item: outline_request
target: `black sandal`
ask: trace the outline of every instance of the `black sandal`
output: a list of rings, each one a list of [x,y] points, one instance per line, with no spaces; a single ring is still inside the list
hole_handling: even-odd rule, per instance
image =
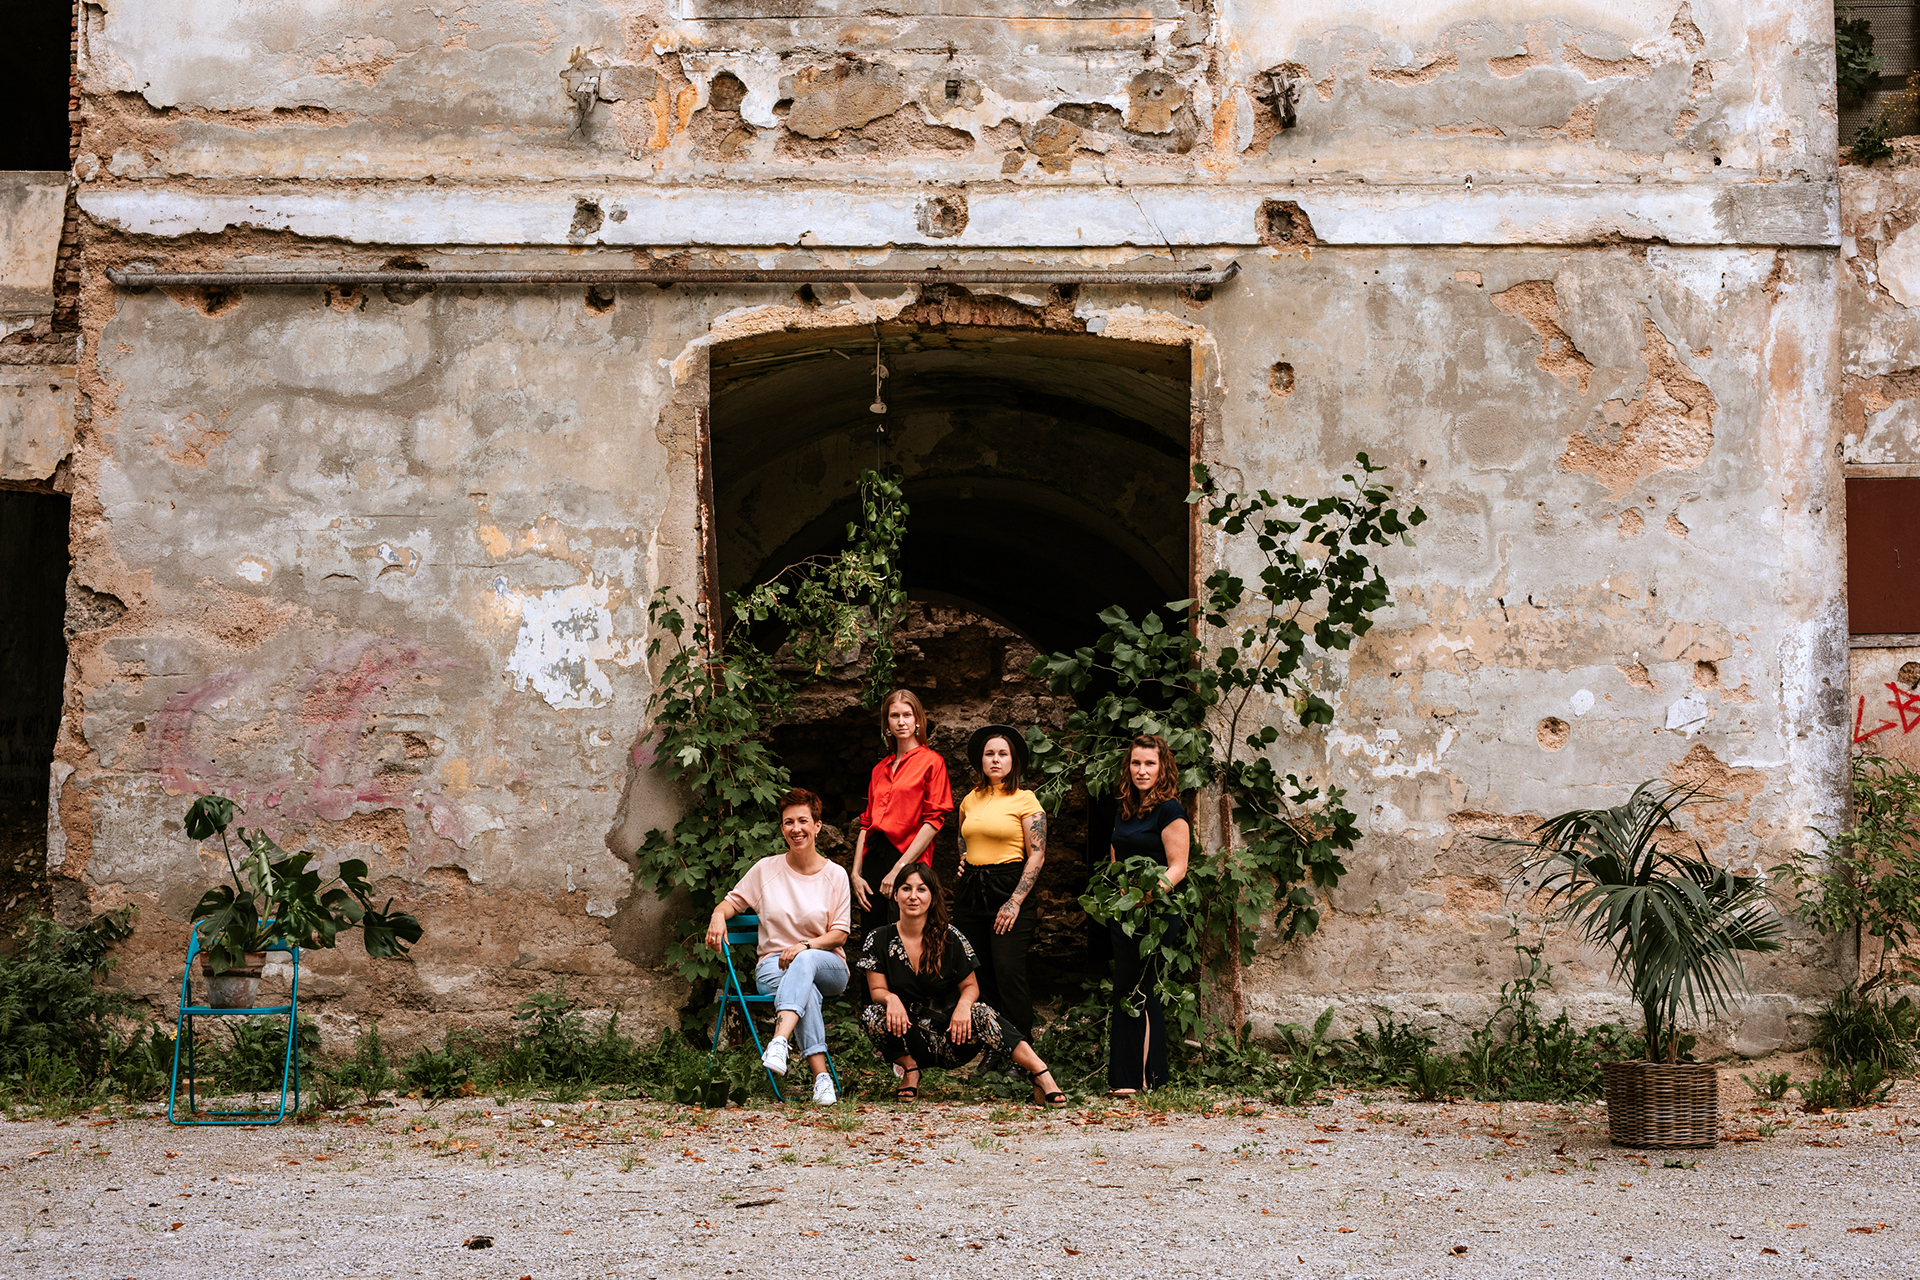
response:
[[[1040,1070],[1027,1073],[1034,1089],[1036,1096],[1035,1101],[1053,1108],[1059,1108],[1068,1105],[1068,1099],[1065,1093],[1056,1089],[1050,1092],[1043,1091],[1038,1082],[1041,1076],[1050,1074],[1050,1068],[1043,1066]]]
[[[903,1083],[896,1088],[895,1095],[896,1101],[904,1102],[917,1100],[919,1089],[917,1081],[922,1069],[916,1066],[902,1069],[901,1078]],[[904,1083],[908,1076],[916,1077],[916,1083],[912,1084]]]

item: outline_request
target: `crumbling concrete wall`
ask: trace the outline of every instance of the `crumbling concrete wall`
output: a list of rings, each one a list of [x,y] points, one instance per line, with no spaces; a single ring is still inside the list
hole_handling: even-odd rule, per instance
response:
[[[996,2],[963,19],[919,3],[871,14],[831,2],[481,3],[452,14],[351,5],[262,16],[199,0],[83,7],[80,184],[88,278],[74,459],[75,598],[98,607],[72,648],[51,855],[74,912],[138,900],[150,909],[125,980],[164,993],[186,909],[212,873],[173,825],[192,790],[238,792],[255,820],[331,854],[364,855],[431,930],[410,966],[316,957],[317,992],[347,1014],[401,1009],[411,1027],[488,1018],[560,972],[596,1001],[664,1021],[680,993],[655,971],[657,908],[632,892],[622,855],[675,804],[649,770],[644,604],[653,590],[701,588],[697,462],[714,345],[769,332],[859,333],[928,302],[912,285],[817,295],[764,287],[114,291],[96,273],[120,262],[210,268],[274,265],[1193,266],[1239,259],[1244,273],[1210,298],[1092,284],[1061,305],[1083,333],[1190,349],[1199,452],[1232,483],[1317,492],[1362,448],[1434,514],[1417,547],[1388,557],[1398,603],[1379,631],[1325,674],[1343,718],[1275,749],[1350,786],[1369,834],[1315,941],[1266,947],[1247,984],[1258,1022],[1387,1008],[1457,1035],[1511,974],[1499,857],[1474,839],[1660,777],[1705,781],[1727,799],[1697,825],[1721,857],[1764,866],[1841,811],[1847,746],[1837,423],[1839,246],[1830,14],[1781,1],[1575,5],[1538,18],[1477,4]],[[1784,1044],[1839,966],[1804,939],[1754,973],[1762,993],[1715,1035],[1747,1051]],[[1620,1008],[1593,957],[1561,942],[1551,954],[1584,1016]]]
[[[1914,322],[1920,303],[1920,231],[1920,169],[1915,169],[1912,140],[1905,142],[1892,160],[1870,167],[1841,169],[1842,241],[1838,294],[1842,324],[1841,379],[1835,405],[1847,476],[1870,478],[1920,477],[1920,326]],[[1861,637],[1850,652],[1848,721],[1856,751],[1893,758],[1920,768],[1920,644],[1891,637]]]

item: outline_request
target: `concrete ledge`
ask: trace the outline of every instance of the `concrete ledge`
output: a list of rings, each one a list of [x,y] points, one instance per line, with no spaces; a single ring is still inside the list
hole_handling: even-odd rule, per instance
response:
[[[1266,200],[1294,201],[1310,220],[1317,243],[1329,245],[1579,245],[1621,239],[1698,246],[1837,247],[1837,190],[1826,183],[1749,185],[1541,185],[1352,187],[1050,188],[964,192],[965,227],[954,235],[932,234],[925,206],[953,194],[832,187],[793,190],[645,187],[289,191],[283,193],[207,194],[171,188],[84,189],[79,203],[87,213],[129,234],[167,238],[250,227],[369,245],[653,245],[1018,248],[1253,246],[1262,243],[1261,208]]]

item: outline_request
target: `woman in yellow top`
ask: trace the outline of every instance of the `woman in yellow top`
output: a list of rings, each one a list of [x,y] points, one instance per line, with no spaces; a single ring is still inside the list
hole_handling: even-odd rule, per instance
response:
[[[1038,906],[1032,895],[1045,859],[1046,817],[1033,792],[1019,788],[1028,757],[1024,736],[1008,725],[990,724],[974,732],[968,745],[977,785],[959,804],[961,861],[952,920],[978,956],[981,996],[1029,1039],[1033,1036],[1033,1005],[1027,975],[1027,957],[1037,924]]]

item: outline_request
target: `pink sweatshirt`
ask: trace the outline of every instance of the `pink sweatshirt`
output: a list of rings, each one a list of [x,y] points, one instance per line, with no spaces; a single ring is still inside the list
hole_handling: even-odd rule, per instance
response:
[[[850,879],[846,870],[830,860],[810,876],[795,872],[783,853],[760,859],[724,899],[740,913],[757,912],[760,921],[757,958],[775,954],[834,929],[850,931],[851,900]],[[844,957],[844,947],[835,947],[834,952]]]

